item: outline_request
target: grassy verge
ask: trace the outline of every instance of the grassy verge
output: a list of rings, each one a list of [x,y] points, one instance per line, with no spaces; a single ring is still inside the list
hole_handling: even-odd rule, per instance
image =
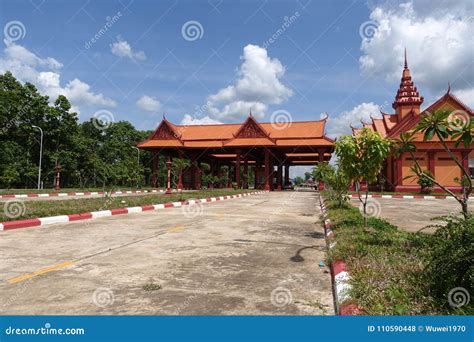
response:
[[[337,243],[336,247],[331,250],[328,261],[345,260],[350,271],[352,288],[350,295],[368,315],[409,315],[432,314],[473,314],[473,304],[456,309],[449,306],[446,298],[433,297],[432,278],[426,270],[430,259],[430,253],[439,243],[439,237],[421,233],[411,233],[399,230],[388,222],[377,218],[369,218],[369,228],[363,229],[363,218],[358,209],[348,204],[342,208],[337,208],[329,202],[329,217],[332,223]],[[447,263],[445,268],[456,267]]]
[[[80,192],[93,192],[110,191],[110,188],[104,188],[63,188],[59,191],[55,191],[54,189],[40,189],[42,190],[34,189],[0,189],[0,195],[13,194],[20,194],[39,193],[37,194],[46,193],[57,193]],[[124,191],[151,190],[157,188],[145,187],[137,189],[136,187],[118,187],[111,190],[116,191]]]
[[[25,213],[17,217],[11,218],[7,216],[6,202],[1,203],[2,207],[0,214],[0,222],[41,217],[81,213],[94,211],[114,209],[163,203],[168,202],[179,201],[187,199],[211,197],[229,195],[247,192],[252,192],[253,190],[214,189],[216,190],[207,190],[192,192],[186,192],[179,194],[163,195],[126,196],[103,198],[87,198],[63,200],[43,201],[15,201],[20,203],[18,207]]]
[[[371,191],[370,190],[369,195],[399,195],[420,196],[430,196],[443,197],[447,197],[447,195],[442,193],[430,193],[410,192],[390,192],[384,191],[386,192],[375,191]],[[357,191],[349,191],[349,194],[353,195],[357,195]],[[361,192],[362,196],[366,194],[363,192]]]

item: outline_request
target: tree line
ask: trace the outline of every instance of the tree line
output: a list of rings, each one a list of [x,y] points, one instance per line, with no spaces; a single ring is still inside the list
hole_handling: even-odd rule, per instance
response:
[[[61,94],[52,102],[49,97],[41,94],[33,84],[19,82],[9,71],[0,76],[0,188],[36,188],[37,183],[40,146],[40,131],[32,126],[39,126],[44,131],[41,181],[45,188],[53,188],[56,166],[58,162],[61,166],[61,187],[106,187],[111,185],[133,187],[149,183],[151,154],[140,150],[140,161],[138,164],[138,152],[134,147],[136,143],[145,139],[152,132],[138,130],[130,123],[126,121],[115,122],[105,129],[93,119],[80,123],[78,121],[78,114],[72,111],[70,101]],[[163,156],[159,162],[158,184],[164,184],[166,175]]]

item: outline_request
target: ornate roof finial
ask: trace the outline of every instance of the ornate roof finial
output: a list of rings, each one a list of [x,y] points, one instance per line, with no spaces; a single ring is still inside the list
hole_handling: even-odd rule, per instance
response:
[[[404,61],[404,68],[407,69],[408,69],[407,56],[406,48],[405,46]]]
[[[166,120],[165,112],[163,112],[162,117],[163,120]]]
[[[252,113],[251,108],[250,106],[249,116],[252,117]]]
[[[450,83],[451,82],[448,82],[448,85],[447,94],[450,94],[450,88],[451,90]]]

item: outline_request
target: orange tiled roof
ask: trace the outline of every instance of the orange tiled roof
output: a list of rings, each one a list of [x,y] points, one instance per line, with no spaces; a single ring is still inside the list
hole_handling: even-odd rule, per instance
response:
[[[402,132],[406,132],[414,128],[423,113],[437,110],[447,104],[455,110],[459,108],[472,116],[474,115],[472,110],[455,96],[450,93],[449,88],[448,91],[439,99],[425,109],[422,113],[418,114],[412,111],[400,120],[396,114],[392,114],[382,113],[382,119],[372,118],[372,125],[363,124],[363,128],[368,128],[380,133],[382,137],[397,138]],[[413,137],[415,141],[423,141],[423,134],[417,134]],[[358,134],[361,129],[352,127],[351,126],[353,134]],[[438,141],[434,137],[432,141]]]
[[[325,129],[326,119],[316,121],[292,122],[284,126],[280,126],[270,123],[258,123],[251,115],[243,124],[180,125],[175,125],[164,118],[150,138],[138,144],[138,146],[143,148],[160,147],[203,147],[264,146],[286,146],[312,145],[330,146],[335,142],[324,135]]]

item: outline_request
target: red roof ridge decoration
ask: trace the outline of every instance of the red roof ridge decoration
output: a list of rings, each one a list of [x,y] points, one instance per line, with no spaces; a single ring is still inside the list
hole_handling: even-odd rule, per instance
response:
[[[456,96],[455,95],[451,93],[451,89],[450,84],[445,94],[423,111],[431,111],[444,101],[450,99],[457,103],[460,107],[470,115],[471,115],[472,117],[473,113],[472,109]]]
[[[261,124],[256,121],[254,117],[250,114],[245,121],[235,133],[232,133],[233,137],[224,142],[224,145],[226,145],[233,141],[237,139],[246,139],[250,138],[251,139],[259,138],[268,139],[272,144],[276,144],[275,139],[271,138],[270,135],[271,133],[266,131],[261,125]]]
[[[164,115],[163,114],[163,119],[160,124],[155,131],[151,136],[150,139],[157,140],[178,140],[183,146],[183,142],[181,139],[181,134],[179,134],[176,130],[174,125],[166,119]]]

